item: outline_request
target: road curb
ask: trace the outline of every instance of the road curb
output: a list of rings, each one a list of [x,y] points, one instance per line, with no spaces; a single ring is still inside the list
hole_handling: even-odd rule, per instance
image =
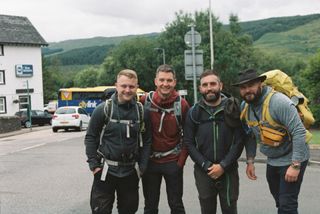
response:
[[[19,135],[33,132],[40,131],[45,129],[49,129],[52,127],[50,126],[43,126],[39,127],[33,127],[31,131],[29,128],[26,128],[16,131],[9,132],[0,134],[0,139],[3,138]]]

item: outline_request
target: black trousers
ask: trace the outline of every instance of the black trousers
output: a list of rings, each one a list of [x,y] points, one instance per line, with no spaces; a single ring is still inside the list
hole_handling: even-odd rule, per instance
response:
[[[206,172],[204,172],[198,165],[194,165],[194,173],[196,185],[198,191],[200,204],[201,208],[201,214],[215,214],[217,209],[217,196],[219,196],[221,209],[223,214],[237,214],[237,202],[239,194],[239,180],[238,169],[234,169],[224,173],[218,180],[214,180],[208,176]]]
[[[101,175],[101,171],[95,174],[91,194],[91,199],[90,203],[92,211],[92,214],[111,214],[115,197],[115,192],[117,195],[117,208],[119,214],[134,214],[138,210],[139,198],[138,186],[139,180],[137,174],[135,172],[128,176],[120,178],[109,174],[107,174],[105,182],[100,180]]]
[[[167,198],[169,206],[171,210],[171,214],[185,214],[185,211],[182,199],[183,193],[183,169],[179,167],[175,161],[167,163],[158,164],[150,161],[147,169],[145,173],[142,178],[144,198],[145,198],[145,203],[144,214],[158,214],[159,210],[158,209],[160,194],[160,190],[162,178],[164,178],[166,185]]]

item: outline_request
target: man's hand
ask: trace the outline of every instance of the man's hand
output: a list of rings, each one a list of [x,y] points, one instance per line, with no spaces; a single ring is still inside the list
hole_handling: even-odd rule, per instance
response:
[[[252,180],[256,180],[257,178],[257,176],[255,174],[255,168],[254,163],[248,163],[246,169],[246,173],[248,178]]]
[[[290,182],[296,182],[298,180],[298,176],[300,172],[300,170],[299,169],[295,169],[291,166],[289,166],[286,172],[285,179],[285,181]]]
[[[208,168],[208,174],[211,178],[216,179],[217,179],[224,173],[224,169],[222,168],[220,164],[212,164],[212,166]]]
[[[99,167],[97,169],[96,167],[93,171],[93,175],[94,175],[101,170],[103,169]]]

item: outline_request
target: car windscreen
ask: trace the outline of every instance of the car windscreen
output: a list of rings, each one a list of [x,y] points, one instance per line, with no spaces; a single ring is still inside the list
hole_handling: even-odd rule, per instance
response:
[[[71,114],[76,113],[76,109],[72,108],[59,108],[56,112],[56,114]]]

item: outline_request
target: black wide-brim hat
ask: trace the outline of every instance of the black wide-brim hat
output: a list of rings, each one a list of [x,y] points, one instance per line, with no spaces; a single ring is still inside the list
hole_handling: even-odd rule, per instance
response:
[[[249,69],[239,72],[238,81],[237,83],[231,85],[234,86],[239,86],[246,83],[253,81],[258,81],[259,79],[262,83],[267,77],[264,75],[258,75],[256,70],[254,69]]]

